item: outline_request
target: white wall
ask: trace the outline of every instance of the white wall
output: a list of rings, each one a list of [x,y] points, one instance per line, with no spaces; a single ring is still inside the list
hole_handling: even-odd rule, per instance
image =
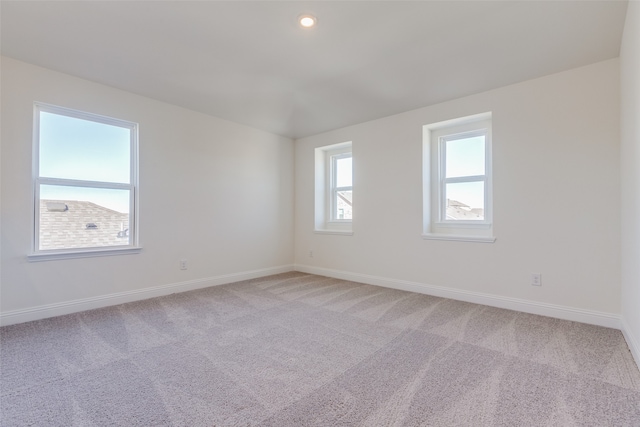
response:
[[[289,139],[2,57],[1,210],[1,320],[6,323],[51,315],[235,279],[289,269],[293,258],[298,269],[396,286],[522,309],[560,315],[572,310],[577,320],[606,324],[621,313],[620,236],[619,61],[611,60],[449,102],[299,140],[295,145],[295,254],[293,249],[293,144]],[[60,261],[27,262],[31,236],[31,152],[33,105],[35,100],[133,121],[140,123],[141,254]],[[422,240],[421,161],[422,125],[488,111],[493,111],[494,152],[495,244]],[[637,4],[632,3],[625,38],[622,69],[626,156],[623,150],[624,318],[637,342],[640,320],[638,313],[640,234],[634,219],[639,216],[637,96],[628,96],[625,84],[638,90]],[[355,205],[354,236],[313,234],[314,154],[315,147],[353,140]],[[527,285],[532,272],[543,273],[542,288]],[[189,271],[178,270],[178,259],[189,260]]]
[[[619,61],[615,59],[433,106],[302,139],[296,141],[295,259],[296,269],[432,293],[611,326],[619,325],[620,293]],[[494,232],[497,240],[494,244],[422,240],[421,162],[423,125],[489,111],[493,112]],[[354,236],[319,235],[313,232],[314,176],[313,171],[314,147],[353,140],[354,170]],[[542,287],[529,286],[529,279],[532,272],[542,273]]]
[[[622,318],[625,335],[638,364],[640,364],[640,203],[640,2],[631,1],[628,6],[627,15],[620,56],[621,72],[621,115],[622,141],[621,148],[622,208]]]
[[[4,324],[103,305],[206,285],[208,278],[217,283],[290,269],[293,253],[293,142],[285,138],[7,58],[2,58],[1,93],[2,118],[1,245],[1,310]],[[140,242],[143,247],[141,254],[41,262],[27,262],[32,230],[31,168],[33,101],[39,101],[118,118],[139,123],[140,159]],[[181,271],[178,267],[178,259],[188,259],[189,270]],[[182,283],[176,288],[159,290],[153,287]],[[115,294],[120,298],[100,299]]]

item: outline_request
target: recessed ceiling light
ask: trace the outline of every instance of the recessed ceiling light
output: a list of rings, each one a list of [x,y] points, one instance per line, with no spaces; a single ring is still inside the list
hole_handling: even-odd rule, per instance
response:
[[[298,23],[304,28],[310,28],[315,26],[317,22],[317,18],[315,16],[307,14],[305,14],[298,17]]]

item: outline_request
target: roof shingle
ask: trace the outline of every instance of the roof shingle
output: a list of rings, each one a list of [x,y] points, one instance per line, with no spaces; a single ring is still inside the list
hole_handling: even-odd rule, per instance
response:
[[[40,200],[40,217],[39,250],[84,248],[128,245],[129,214],[121,213],[87,201]]]

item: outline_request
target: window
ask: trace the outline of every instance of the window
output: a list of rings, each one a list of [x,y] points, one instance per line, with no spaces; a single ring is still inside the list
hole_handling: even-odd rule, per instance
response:
[[[352,147],[351,142],[316,148],[315,153],[315,185],[316,189],[315,206],[315,231],[319,233],[338,234],[352,234],[353,205],[352,162]]]
[[[331,179],[330,190],[331,221],[351,221],[353,216],[352,207],[352,200],[353,196],[352,185],[352,156],[350,151],[345,153],[331,155],[330,168],[331,168],[330,175]]]
[[[492,235],[491,143],[491,113],[478,115],[425,126],[424,133],[424,183],[423,183],[425,223],[423,237],[431,239],[462,240],[492,242],[496,240]]]
[[[441,136],[438,141],[439,145],[440,170],[439,183],[439,220],[443,222],[485,221],[486,203],[486,146],[487,128],[481,130],[458,134]]]
[[[44,104],[35,104],[34,146],[34,228],[33,253],[30,259],[43,259],[60,257],[131,251],[137,250],[137,124],[97,115]]]

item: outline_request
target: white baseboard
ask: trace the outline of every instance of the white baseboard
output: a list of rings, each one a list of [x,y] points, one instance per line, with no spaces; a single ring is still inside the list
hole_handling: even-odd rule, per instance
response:
[[[501,308],[589,324],[618,329],[622,328],[620,316],[616,314],[593,311],[508,297],[431,285],[420,283],[374,276],[350,272],[297,264],[293,267],[298,271],[379,286],[431,295]]]
[[[621,324],[622,328],[621,329],[628,346],[635,360],[637,366],[640,368],[640,343],[636,340],[634,336],[631,332],[631,329],[623,316],[621,319]]]
[[[294,265],[280,266],[218,276],[193,280],[122,292],[52,304],[43,305],[29,308],[9,311],[0,313],[0,326],[15,324],[99,308],[161,296],[192,290],[221,285],[265,276],[293,271]]]
[[[130,302],[192,290],[231,283],[291,271],[297,271],[331,277],[384,287],[414,292],[524,312],[607,327],[621,329],[638,364],[640,365],[640,346],[630,333],[630,329],[621,319],[619,315],[580,309],[519,299],[407,281],[298,264],[280,266],[212,277],[193,280],[129,291],[10,311],[0,313],[0,326],[15,324]]]

